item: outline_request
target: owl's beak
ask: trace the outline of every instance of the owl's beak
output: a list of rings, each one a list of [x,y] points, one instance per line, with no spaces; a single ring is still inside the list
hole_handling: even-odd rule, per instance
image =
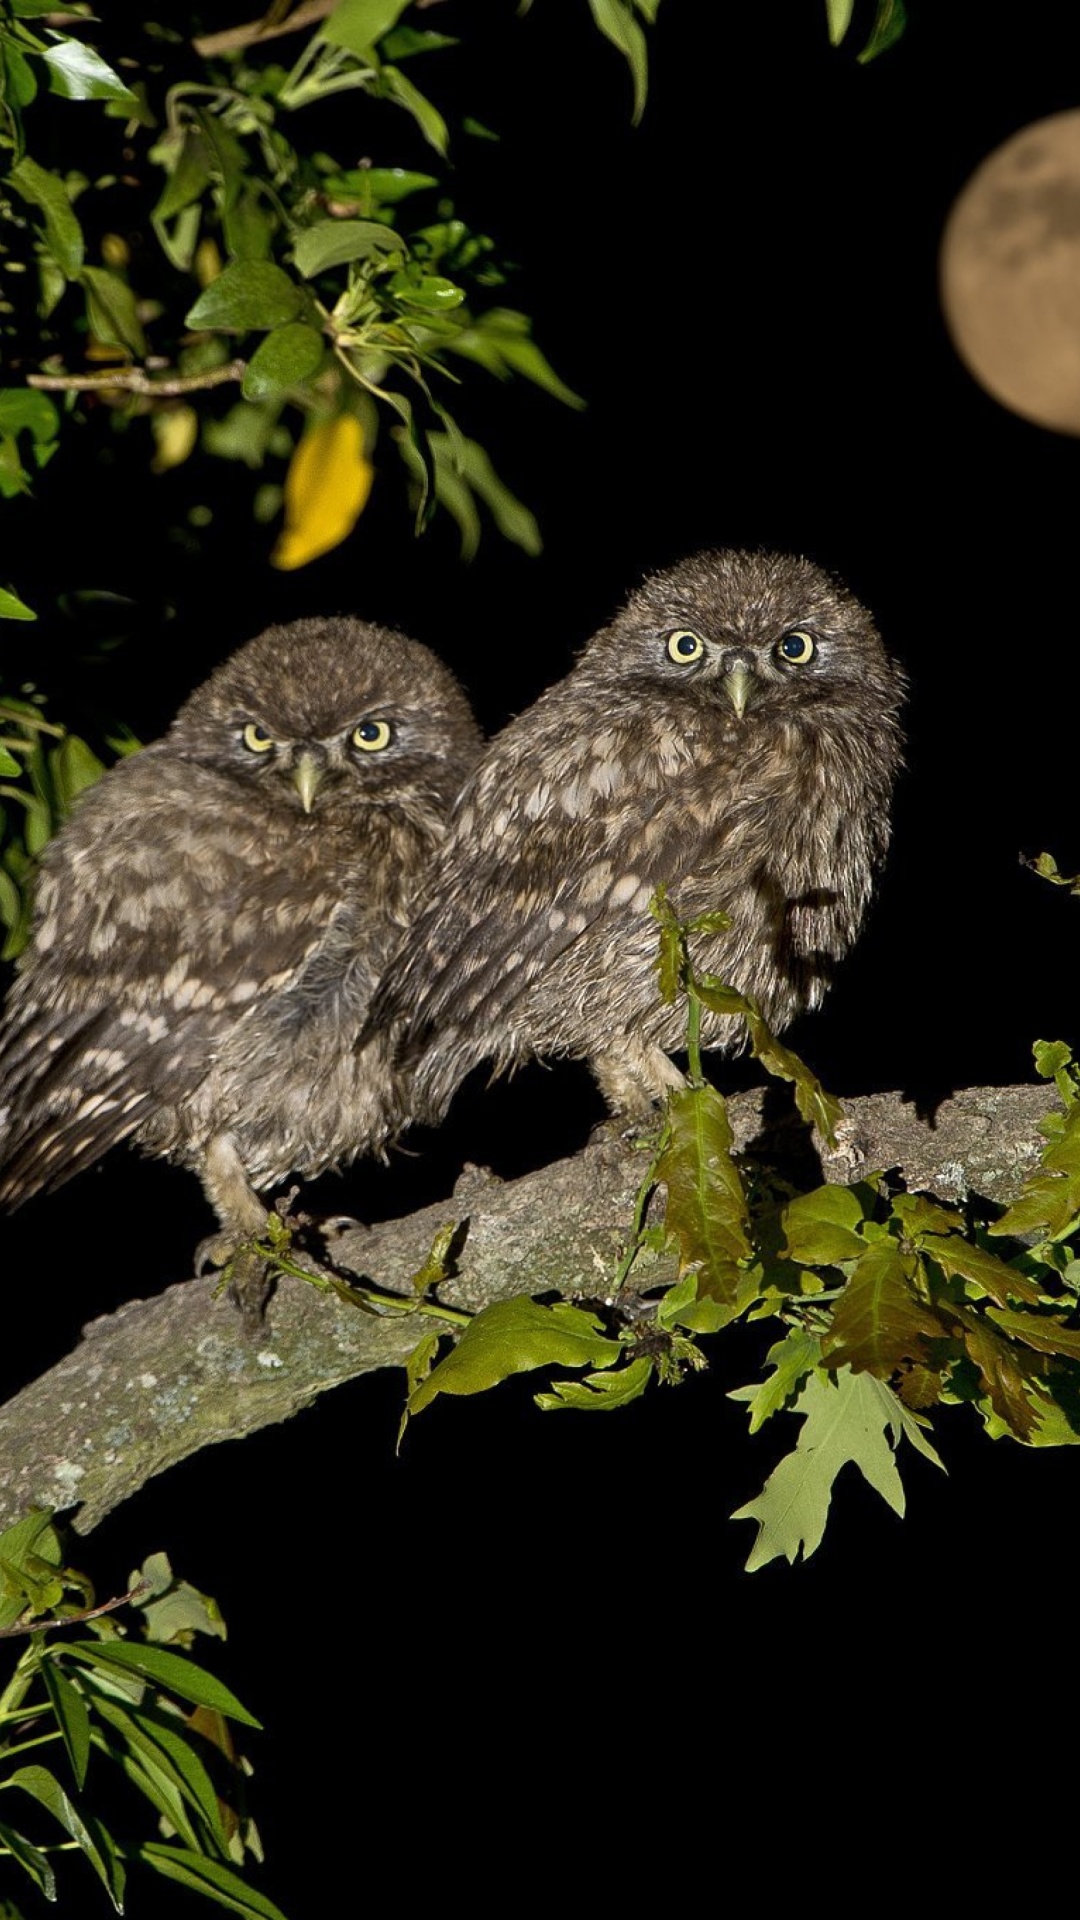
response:
[[[303,751],[298,757],[292,771],[292,779],[300,798],[305,813],[310,813],[317,792],[322,783],[325,773],[325,766],[310,751]]]
[[[738,718],[742,718],[749,700],[754,678],[753,670],[741,662],[736,662],[723,675],[723,686]]]

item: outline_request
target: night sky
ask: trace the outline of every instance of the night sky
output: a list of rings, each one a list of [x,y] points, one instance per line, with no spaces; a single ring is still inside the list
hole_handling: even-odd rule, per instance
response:
[[[149,737],[209,665],[272,619],[348,609],[401,627],[441,651],[463,678],[486,727],[495,728],[555,678],[641,575],[704,545],[797,549],[842,576],[868,605],[911,678],[908,764],[897,802],[894,847],[868,927],[823,1012],[790,1036],[825,1082],[841,1095],[895,1087],[924,1102],[960,1086],[1032,1079],[1031,1041],[1076,1037],[1080,903],[1035,878],[1018,859],[1047,847],[1067,872],[1080,868],[1075,736],[1080,674],[1075,535],[1080,448],[1010,415],[978,388],[954,354],[937,303],[937,248],[951,200],[983,156],[1028,121],[1077,104],[1080,23],[1047,0],[1008,12],[913,0],[905,39],[869,68],[827,45],[823,7],[806,0],[709,7],[663,0],[644,123],[632,128],[627,71],[579,5],[540,0],[522,21],[511,5],[447,0],[437,25],[464,38],[428,85],[501,133],[501,145],[464,144],[454,190],[520,266],[505,301],[529,310],[549,360],[589,404],[578,414],[540,393],[470,380],[458,413],[541,520],[545,552],[530,560],[488,534],[472,567],[461,566],[448,523],[415,542],[390,464],[355,537],[335,555],[288,576],[267,566],[268,534],[223,504],[200,556],[179,565],[166,528],[184,479],[110,476],[99,497],[49,478],[64,553],[38,555],[40,574],[126,592],[138,605],[148,644],[125,649],[127,718]],[[950,1477],[909,1456],[905,1521],[845,1473],[823,1547],[807,1566],[742,1573],[752,1529],[726,1516],[754,1493],[795,1431],[747,1440],[744,1410],[724,1396],[761,1370],[761,1332],[739,1330],[704,1375],[604,1420],[541,1417],[525,1384],[479,1402],[439,1402],[393,1456],[402,1382],[388,1375],[344,1387],[287,1426],[206,1452],[156,1482],[99,1528],[83,1553],[103,1591],[155,1548],[222,1603],[231,1638],[215,1663],[270,1730],[255,1747],[254,1801],[271,1857],[264,1884],[295,1920],[322,1911],[304,1890],[303,1837],[322,1814],[345,1851],[361,1794],[447,1765],[465,1673],[496,1728],[521,1680],[505,1677],[507,1624],[542,1659],[554,1637],[578,1674],[565,1696],[522,1690],[540,1721],[584,1703],[601,1675],[683,1652],[784,1619],[813,1634],[899,1606],[968,1616],[988,1587],[1040,1612],[1067,1576],[1069,1542],[1049,1522],[1080,1485],[1074,1454],[1028,1453],[948,1409],[936,1432]],[[3,1227],[10,1284],[48,1301],[4,1366],[9,1385],[22,1384],[69,1348],[86,1317],[179,1277],[204,1224],[189,1176],[123,1155]],[[488,1093],[470,1087],[425,1160],[332,1183],[333,1209],[390,1215],[448,1192],[464,1159],[513,1175],[580,1146],[600,1113],[588,1072],[569,1063]],[[344,1776],[319,1755],[328,1716],[349,1715],[356,1771]],[[131,1893],[134,1919],[173,1911],[153,1887]],[[294,1664],[305,1631],[328,1656],[325,1671]],[[291,1625],[272,1656],[264,1622],[283,1608]],[[396,124],[396,163],[422,159]]]

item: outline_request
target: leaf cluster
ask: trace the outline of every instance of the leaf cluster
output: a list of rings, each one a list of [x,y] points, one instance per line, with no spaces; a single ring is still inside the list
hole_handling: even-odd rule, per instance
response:
[[[70,396],[74,418],[108,420],[116,432],[140,422],[146,466],[159,475],[192,460],[229,460],[276,477],[254,490],[253,509],[265,521],[285,507],[285,528],[272,557],[284,568],[303,564],[347,536],[370,494],[376,444],[387,427],[421,527],[439,504],[457,521],[466,553],[476,549],[483,506],[506,539],[537,552],[537,525],[447,407],[465,365],[502,379],[525,378],[568,405],[582,404],[543,357],[526,315],[497,297],[508,275],[492,238],[462,218],[447,190],[448,123],[410,74],[454,40],[404,21],[410,0],[343,0],[306,36],[291,67],[278,60],[279,39],[244,29],[188,40],[172,29],[97,27],[93,46],[91,19],[46,25],[38,0],[0,0],[0,149],[6,149],[7,196],[0,194],[0,333],[9,367]],[[400,110],[413,132],[395,141],[385,116],[372,119],[389,146],[427,146],[429,166],[350,164],[324,146],[325,108],[342,93]],[[40,112],[45,87],[102,115],[89,152],[76,124]],[[6,404],[48,408],[54,442],[58,417],[43,393],[14,388]],[[0,491],[10,462],[8,430],[0,417]],[[40,465],[45,440],[35,429],[34,454]],[[15,460],[16,484],[26,490],[25,468]]]
[[[235,1751],[230,1727],[260,1725],[229,1689],[187,1652],[196,1632],[224,1637],[225,1627],[215,1603],[173,1574],[164,1554],[149,1558],[125,1595],[97,1606],[86,1576],[64,1565],[61,1539],[47,1512],[33,1511],[0,1535],[0,1638],[24,1637],[27,1643],[0,1697],[0,1794],[8,1794],[0,1821],[0,1854],[19,1866],[50,1901],[57,1899],[59,1863],[73,1851],[88,1861],[115,1912],[122,1912],[128,1868],[136,1863],[252,1920],[284,1920],[275,1904],[247,1884],[243,1870],[247,1853],[262,1858],[258,1834],[243,1805],[247,1764]],[[113,1799],[126,1810],[152,1809],[164,1837],[132,1841],[114,1832]],[[109,1823],[98,1809],[109,1798]]]
[[[18,695],[6,693],[0,682],[0,925],[4,930],[0,959],[10,959],[20,952],[28,939],[37,856],[66,818],[77,796],[100,777],[105,765],[85,739],[45,717],[42,696],[30,687]],[[118,751],[129,751],[138,743],[121,728],[108,743]]]
[[[768,1072],[790,1082],[803,1122],[831,1141],[843,1111],[799,1058],[775,1041],[754,1002],[692,967],[693,937],[723,930],[725,916],[712,914],[681,924],[661,888],[652,905],[661,930],[657,974],[664,999],[687,998],[688,1085],[669,1096],[625,1249],[605,1299],[591,1304],[516,1298],[477,1313],[449,1354],[433,1367],[437,1336],[429,1335],[410,1370],[407,1415],[419,1414],[441,1393],[474,1394],[524,1370],[573,1369],[578,1378],[557,1377],[535,1398],[542,1409],[615,1410],[640,1396],[652,1380],[671,1383],[707,1363],[702,1341],[739,1319],[781,1323],[766,1355],[764,1379],[731,1395],[748,1404],[752,1433],[779,1412],[793,1412],[803,1423],[795,1446],[737,1515],[759,1526],[747,1566],[812,1554],[823,1536],[836,1476],[850,1462],[898,1514],[905,1508],[895,1452],[902,1438],[940,1467],[929,1433],[932,1414],[950,1405],[974,1408],[992,1438],[1006,1436],[1032,1446],[1078,1443],[1080,1430],[1080,1068],[1065,1043],[1037,1043],[1036,1069],[1056,1083],[1063,1107],[1044,1124],[1048,1144],[1016,1201],[996,1218],[966,1214],[875,1173],[852,1185],[827,1183],[805,1193],[735,1157],[724,1100],[701,1073],[700,1020],[702,1007],[744,1019],[751,1048]],[[677,1280],[644,1299],[630,1290],[631,1271],[644,1250],[676,1254]],[[649,1224],[656,1189],[667,1190],[663,1225]]]

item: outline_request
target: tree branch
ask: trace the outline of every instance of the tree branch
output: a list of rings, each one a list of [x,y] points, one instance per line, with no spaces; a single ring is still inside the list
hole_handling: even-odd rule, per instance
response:
[[[25,383],[32,388],[55,391],[66,390],[82,391],[117,390],[157,398],[170,398],[215,387],[229,382],[242,380],[246,371],[246,361],[235,360],[197,374],[160,377],[151,374],[141,367],[127,367],[75,374],[29,374]]]
[[[286,1419],[333,1386],[381,1367],[402,1365],[432,1322],[414,1314],[368,1315],[293,1278],[280,1281],[260,1336],[247,1341],[234,1308],[205,1281],[190,1280],[91,1323],[75,1351],[0,1409],[0,1526],[37,1504],[66,1509],[82,1504],[75,1525],[85,1532],[152,1477],[204,1446]],[[473,1311],[495,1299],[548,1290],[589,1298],[609,1293],[646,1160],[613,1138],[602,1138],[575,1156],[510,1183],[467,1166],[449,1201],[342,1239],[338,1263],[378,1286],[409,1297],[409,1279],[422,1263],[437,1232],[451,1220],[469,1223],[455,1278],[440,1285],[439,1298]],[[842,1150],[822,1159],[824,1177],[848,1183],[874,1168],[903,1168],[908,1186],[956,1203],[970,1190],[1001,1202],[1014,1195],[1043,1148],[1037,1122],[1055,1105],[1051,1087],[963,1090],[925,1117],[896,1093],[849,1101]],[[728,1102],[736,1146],[772,1163],[807,1150],[807,1134],[787,1113],[776,1124],[767,1117],[776,1095],[739,1094]],[[635,1264],[631,1284],[642,1290],[674,1278],[673,1261],[645,1250]]]

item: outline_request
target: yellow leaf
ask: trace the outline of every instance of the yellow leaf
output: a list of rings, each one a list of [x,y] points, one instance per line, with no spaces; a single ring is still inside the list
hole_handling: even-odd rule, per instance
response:
[[[349,535],[368,499],[375,471],[365,456],[361,424],[354,415],[344,414],[318,422],[306,432],[293,453],[285,481],[285,527],[271,557],[272,564],[285,571],[304,565],[335,547]]]
[[[183,463],[193,451],[198,435],[199,417],[194,407],[183,405],[175,407],[163,408],[150,416],[156,451],[150,465],[153,472],[160,473]]]
[[[199,285],[204,289],[219,276],[223,268],[222,258],[215,241],[209,237],[203,237],[196,247],[193,263],[193,269]]]

